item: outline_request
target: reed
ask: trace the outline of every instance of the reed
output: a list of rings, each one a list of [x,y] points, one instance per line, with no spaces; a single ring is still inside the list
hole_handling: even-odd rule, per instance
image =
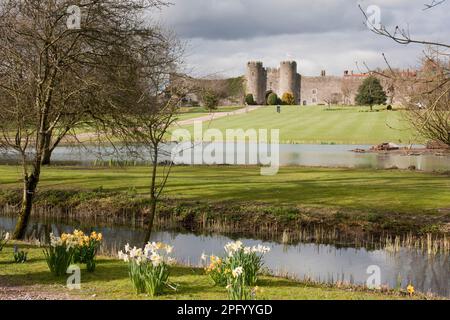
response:
[[[447,234],[428,232],[423,234],[387,232],[356,232],[322,223],[283,222],[277,219],[277,214],[273,217],[267,215],[256,222],[246,218],[252,216],[254,208],[244,208],[240,211],[222,214],[220,208],[190,203],[183,205],[176,203],[172,205],[161,203],[155,222],[156,228],[167,230],[186,230],[204,233],[217,233],[234,236],[254,237],[263,240],[273,241],[284,244],[307,243],[330,244],[339,247],[363,247],[371,250],[384,249],[394,254],[403,248],[412,249],[432,255],[442,254],[450,255],[450,240]],[[146,213],[147,203],[145,199],[98,191],[95,195],[87,194],[63,195],[67,198],[64,206],[54,205],[55,201],[45,200],[38,201],[33,208],[33,217],[45,222],[81,221],[85,224],[97,225],[101,224],[114,226],[119,225],[130,226],[134,228],[144,228],[146,224]],[[7,203],[0,207],[0,215],[7,216],[14,216],[17,211],[17,205]],[[35,234],[30,236],[43,242],[48,241],[43,235]]]

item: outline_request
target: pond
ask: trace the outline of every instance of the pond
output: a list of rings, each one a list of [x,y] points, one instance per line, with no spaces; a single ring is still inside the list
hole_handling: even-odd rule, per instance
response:
[[[310,279],[326,283],[334,283],[341,281],[356,284],[365,284],[369,276],[367,272],[368,267],[374,265],[379,267],[381,271],[381,283],[395,289],[400,285],[403,289],[410,283],[414,285],[417,291],[430,292],[443,296],[450,297],[450,267],[449,256],[444,254],[430,255],[414,249],[402,248],[394,253],[387,250],[370,250],[363,248],[339,248],[335,246],[312,243],[303,243],[288,245],[272,242],[265,242],[254,239],[239,238],[246,245],[254,245],[260,243],[271,248],[270,252],[265,258],[265,264],[274,274],[295,276],[300,279]],[[105,240],[104,249],[108,252],[116,252],[128,243],[139,246],[144,239],[144,230],[125,226],[109,226],[95,227],[93,223],[69,221],[62,222],[50,219],[40,219],[32,218],[27,233],[28,237],[44,240],[50,232],[58,235],[64,232],[72,232],[75,227],[87,232],[94,230],[102,232]],[[233,240],[229,237],[217,234],[203,235],[170,231],[157,231],[152,235],[152,240],[168,243],[175,247],[174,253],[178,261],[191,265],[199,266],[201,253],[223,255],[223,246]],[[15,218],[0,216],[0,230],[11,231],[15,224]]]
[[[188,165],[197,164],[261,164],[261,158],[266,155],[267,150],[268,156],[272,156],[271,152],[277,152],[280,166],[296,165],[301,166],[334,167],[378,169],[385,169],[392,168],[407,169],[413,165],[417,170],[428,171],[450,171],[450,155],[428,154],[410,155],[397,152],[391,153],[357,153],[350,151],[356,149],[369,149],[371,145],[332,145],[310,144],[281,144],[278,149],[273,145],[256,145],[245,143],[229,143],[216,142],[193,145],[189,144],[180,148],[183,152],[175,159],[175,163]],[[124,149],[115,150],[109,147],[84,146],[83,148],[65,146],[56,148],[53,154],[53,163],[65,163],[87,165],[97,164],[110,161],[112,159],[118,161],[132,161],[138,164],[149,159],[145,148],[139,147],[134,148],[132,153]],[[13,163],[17,158],[16,154],[3,152],[0,156],[0,163]],[[162,160],[170,159],[169,155],[175,146],[174,144],[164,145]],[[214,163],[205,160],[205,154],[212,151]],[[255,163],[251,162],[251,155],[255,157]],[[238,161],[243,158],[243,163]]]

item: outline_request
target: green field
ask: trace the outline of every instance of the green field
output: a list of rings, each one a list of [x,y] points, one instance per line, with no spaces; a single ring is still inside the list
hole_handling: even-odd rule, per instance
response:
[[[65,286],[67,280],[66,277],[56,278],[50,273],[45,261],[42,249],[21,243],[15,243],[23,250],[28,251],[28,261],[24,264],[13,264],[13,244],[8,245],[0,254],[0,287],[13,288],[17,286],[23,292],[31,291],[40,296],[48,294],[52,296],[74,299],[152,299],[145,295],[136,295],[128,276],[128,268],[124,262],[105,257],[99,257],[95,273],[87,273],[83,267],[81,271],[81,290],[68,290]],[[364,299],[411,299],[403,293],[395,292],[388,294],[373,292],[357,288],[338,288],[298,282],[274,277],[264,276],[260,278],[257,299],[282,300],[330,299],[335,300]],[[215,286],[208,276],[200,269],[179,266],[172,268],[170,281],[178,286],[178,292],[168,289],[161,295],[155,299],[171,299],[200,300],[227,299],[226,289]],[[0,299],[5,293],[0,290]],[[15,291],[13,297],[17,297]]]
[[[174,198],[204,201],[231,201],[235,203],[243,202],[299,205],[324,208],[340,208],[362,210],[369,212],[379,211],[386,212],[396,212],[408,214],[428,214],[444,208],[450,209],[450,180],[448,175],[444,175],[394,170],[359,170],[324,168],[282,167],[276,176],[261,176],[258,167],[208,167],[200,166],[186,167],[174,167],[166,189],[166,195]],[[145,167],[106,168],[52,167],[44,168],[41,176],[40,189],[93,189],[101,187],[114,191],[125,191],[135,188],[139,193],[148,194],[150,169]],[[20,188],[21,169],[15,166],[0,166],[0,189]]]
[[[404,143],[419,142],[424,142],[408,128],[408,124],[403,120],[402,111],[388,111],[380,107],[375,109],[379,111],[368,112],[369,108],[361,107],[340,107],[336,106],[330,108],[322,106],[282,106],[282,112],[278,114],[275,106],[267,106],[248,113],[221,118],[203,126],[211,128],[217,128],[224,133],[226,129],[280,129],[280,139],[282,143],[335,144],[376,144],[384,142]]]
[[[220,107],[215,110],[211,111],[203,107],[185,107],[181,108],[180,112],[177,116],[178,121],[188,120],[190,119],[202,117],[207,115],[211,113],[232,112],[238,110],[242,108],[242,106],[222,106],[224,107]]]

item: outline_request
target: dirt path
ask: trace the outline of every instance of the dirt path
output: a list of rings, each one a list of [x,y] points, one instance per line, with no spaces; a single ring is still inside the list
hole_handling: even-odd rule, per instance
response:
[[[263,106],[249,106],[230,112],[219,112],[211,113],[207,115],[195,118],[179,121],[174,124],[177,126],[182,126],[191,125],[195,123],[193,122],[199,121],[206,122],[229,116],[237,115],[247,113],[256,110]],[[88,141],[92,139],[96,139],[98,138],[97,134],[88,132],[89,133],[81,133],[77,134],[77,140],[82,141]]]
[[[10,284],[9,285],[5,279],[0,279],[0,301],[7,300],[77,300],[77,297],[67,294],[69,293],[61,292],[65,289],[62,289],[60,293],[58,293],[55,288],[55,292],[47,290],[41,286],[18,286]]]
[[[230,112],[219,112],[211,113],[205,116],[202,116],[197,118],[189,119],[177,122],[176,125],[180,126],[184,126],[194,124],[194,122],[199,121],[205,122],[214,120],[228,116],[230,116],[242,114],[254,111],[261,107],[262,106],[249,106]]]

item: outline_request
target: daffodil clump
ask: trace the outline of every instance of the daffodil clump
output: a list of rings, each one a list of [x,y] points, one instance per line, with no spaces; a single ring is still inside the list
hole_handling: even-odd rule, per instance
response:
[[[249,247],[245,247],[241,241],[227,243],[224,248],[226,253],[224,258],[213,256],[208,257],[204,253],[201,260],[206,263],[205,272],[209,275],[216,285],[226,287],[231,300],[246,300],[254,297],[256,293],[256,289],[250,291],[249,286],[256,286],[258,279],[258,275],[264,263],[263,260],[264,255],[270,251],[270,248],[260,245]]]
[[[232,242],[225,245],[225,250],[228,256],[227,261],[229,268],[233,270],[238,267],[242,267],[243,269],[245,284],[251,286],[256,286],[258,279],[258,275],[264,264],[263,259],[264,255],[270,252],[270,248],[260,245],[255,246],[251,247],[245,247],[241,241],[235,241],[237,242]]]
[[[237,267],[231,271],[231,274],[228,278],[228,283],[226,287],[228,294],[229,300],[255,300],[258,292],[260,291],[258,286],[256,286],[251,289],[246,285],[245,280],[245,276],[243,267]]]
[[[160,295],[165,287],[172,287],[169,282],[170,267],[176,263],[175,259],[170,256],[173,251],[173,247],[160,242],[154,243],[149,243],[143,248],[132,248],[127,244],[124,250],[118,253],[120,259],[128,263],[129,269],[129,275],[137,294],[147,293],[153,296]]]
[[[63,234],[61,237],[56,237],[52,232],[50,235],[50,245],[44,249],[44,253],[46,260],[48,266],[51,272],[56,276],[61,276],[66,274],[67,269],[70,265],[72,261],[75,249],[75,248],[78,243],[77,239],[72,235]]]
[[[10,238],[10,234],[7,232],[8,233],[1,232],[0,235],[0,252],[2,251],[4,247],[8,242]]]
[[[73,262],[86,264],[86,268],[89,273],[95,271],[96,263],[96,256],[99,249],[102,243],[103,238],[102,234],[94,231],[89,235],[85,235],[81,230],[75,230],[72,235],[63,234],[62,237],[66,237],[73,236],[77,240],[77,244],[74,251]]]
[[[208,257],[204,253],[202,256],[202,261],[206,262],[207,266],[205,267],[205,271],[211,278],[217,286],[225,287],[227,284],[227,279],[230,273],[231,275],[231,270],[222,258],[212,255]]]
[[[64,233],[59,238],[50,233],[50,246],[43,250],[47,263],[51,272],[57,276],[65,275],[67,270],[71,263],[85,263],[89,272],[93,272],[96,266],[95,259],[98,250],[101,244],[103,237],[101,233],[93,232],[89,235],[85,235],[82,231],[76,230],[72,234]]]

